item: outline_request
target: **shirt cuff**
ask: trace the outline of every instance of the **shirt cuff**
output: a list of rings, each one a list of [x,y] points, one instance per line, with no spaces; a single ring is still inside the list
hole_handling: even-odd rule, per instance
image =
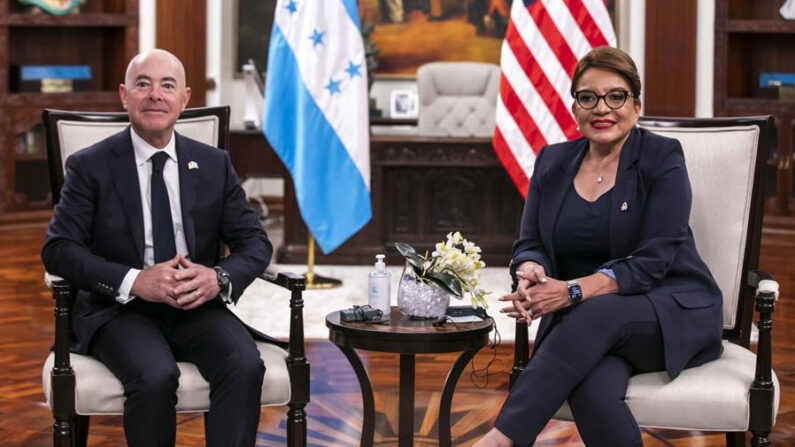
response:
[[[603,268],[603,269],[598,270],[597,273],[601,273],[604,274],[614,280],[617,280],[616,276],[612,269]]]
[[[118,290],[118,294],[115,299],[122,304],[126,304],[127,303],[135,298],[135,296],[130,294],[132,286],[142,270],[131,268],[126,274]]]

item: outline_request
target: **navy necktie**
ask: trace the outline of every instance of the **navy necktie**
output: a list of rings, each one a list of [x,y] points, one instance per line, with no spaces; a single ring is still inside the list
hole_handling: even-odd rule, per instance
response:
[[[160,263],[172,259],[176,254],[176,250],[173,224],[168,193],[163,176],[163,169],[168,156],[165,152],[158,152],[151,157],[152,166],[151,185],[150,184],[151,200],[152,232],[153,237],[154,259],[155,263]]]

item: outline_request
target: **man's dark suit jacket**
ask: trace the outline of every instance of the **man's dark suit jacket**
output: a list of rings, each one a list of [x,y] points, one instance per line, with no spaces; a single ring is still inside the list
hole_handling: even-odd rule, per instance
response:
[[[48,272],[62,277],[80,288],[73,311],[73,326],[76,339],[72,345],[73,352],[86,353],[93,334],[104,324],[128,310],[115,299],[124,277],[130,268],[143,269],[144,245],[144,227],[139,183],[129,126],[123,131],[71,155],[67,160],[65,178],[59,203],[55,206],[42,253],[43,261]],[[190,260],[209,267],[219,265],[230,274],[234,301],[268,264],[272,254],[272,246],[262,228],[255,213],[251,210],[226,152],[175,133],[183,227]],[[219,262],[219,248],[221,241],[228,246],[231,254]],[[255,336],[284,346],[284,344],[249,328]],[[204,304],[225,307],[219,298]]]
[[[681,144],[677,141],[635,127],[631,132],[621,152],[610,208],[610,260],[599,268],[613,269],[622,295],[647,295],[656,311],[665,342],[665,364],[669,377],[674,378],[686,367],[695,366],[717,358],[722,351],[722,295],[709,270],[698,255],[691,230],[688,223],[692,197]],[[543,266],[549,276],[556,278],[557,268],[553,245],[553,236],[560,208],[589,146],[588,140],[582,138],[546,147],[538,154],[523,214],[519,238],[514,245],[511,273],[524,261],[532,260]],[[542,318],[535,345],[540,344],[550,328],[551,314]]]

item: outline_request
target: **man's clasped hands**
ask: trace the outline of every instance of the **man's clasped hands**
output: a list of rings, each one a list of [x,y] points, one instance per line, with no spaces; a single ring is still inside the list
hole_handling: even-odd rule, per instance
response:
[[[217,274],[214,269],[191,262],[180,253],[170,260],[156,264],[141,271],[132,285],[131,294],[146,301],[163,303],[175,308],[186,310],[194,309],[215,298],[220,292]]]

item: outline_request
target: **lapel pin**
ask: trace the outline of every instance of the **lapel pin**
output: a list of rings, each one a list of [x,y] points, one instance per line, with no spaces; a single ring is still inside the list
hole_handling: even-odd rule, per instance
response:
[[[620,208],[620,211],[627,211],[628,207],[628,205],[626,201],[624,202],[623,202]]]
[[[198,169],[199,166],[198,165],[195,161],[192,161],[188,162],[187,166],[189,170]]]

